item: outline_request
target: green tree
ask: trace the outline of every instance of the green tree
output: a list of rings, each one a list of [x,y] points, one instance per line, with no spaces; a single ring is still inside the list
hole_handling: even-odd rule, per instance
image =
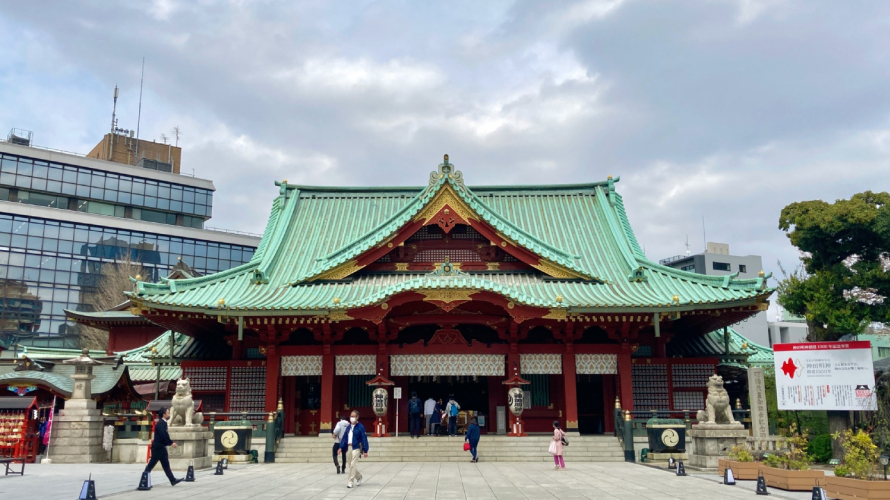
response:
[[[819,200],[792,203],[782,210],[779,220],[779,228],[786,232],[792,244],[800,250],[802,266],[781,281],[778,288],[778,302],[789,312],[806,318],[809,328],[809,341],[836,340],[845,334],[859,334],[872,322],[887,323],[890,318],[890,300],[884,300],[890,293],[890,193],[866,191],[855,195],[848,200],[837,200],[834,204]],[[834,436],[848,428],[847,412],[828,411],[829,429]],[[841,457],[842,450],[836,438],[831,441],[835,457]]]
[[[805,317],[810,328],[810,340],[835,340],[844,334],[859,334],[871,322],[890,322],[890,301],[883,299],[890,294],[890,199],[890,193],[866,191],[855,195],[850,200],[838,200],[832,204],[819,200],[792,203],[783,209],[779,221],[779,228],[786,232],[792,244],[800,250],[802,267],[780,281],[778,302],[789,312]]]

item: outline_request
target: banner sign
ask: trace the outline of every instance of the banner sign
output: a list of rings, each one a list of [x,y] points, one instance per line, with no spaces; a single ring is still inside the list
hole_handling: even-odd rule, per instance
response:
[[[870,341],[850,341],[846,342],[818,342],[774,345],[774,359],[779,410],[876,410],[875,381]]]

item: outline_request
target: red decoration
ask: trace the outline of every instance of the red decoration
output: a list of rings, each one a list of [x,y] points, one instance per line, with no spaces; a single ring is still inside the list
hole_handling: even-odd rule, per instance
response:
[[[793,379],[796,371],[800,368],[796,366],[790,357],[787,361],[783,362],[782,369],[783,373]]]

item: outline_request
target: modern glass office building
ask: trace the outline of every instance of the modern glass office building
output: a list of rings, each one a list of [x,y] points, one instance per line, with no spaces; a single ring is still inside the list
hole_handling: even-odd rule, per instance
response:
[[[75,326],[65,318],[64,310],[91,310],[86,296],[95,290],[103,265],[126,259],[140,263],[151,280],[166,276],[179,259],[201,274],[217,272],[248,262],[260,240],[257,235],[202,229],[212,214],[213,184],[208,180],[18,145],[0,141],[0,343],[18,342],[34,345],[72,345]]]

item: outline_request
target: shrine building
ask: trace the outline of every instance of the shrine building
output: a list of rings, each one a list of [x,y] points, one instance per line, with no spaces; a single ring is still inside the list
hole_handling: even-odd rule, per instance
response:
[[[223,347],[224,356],[181,361],[182,371],[205,406],[223,411],[273,411],[284,401],[286,434],[306,435],[329,431],[338,417],[354,407],[372,419],[370,379],[383,377],[402,390],[402,399],[390,402],[389,427],[393,429],[398,405],[398,428],[407,433],[409,394],[446,401],[452,393],[463,410],[482,417],[482,432],[497,433],[506,425],[507,379],[519,375],[528,382],[522,417],[527,432],[550,432],[552,420],[559,420],[569,432],[588,434],[612,432],[615,401],[624,409],[696,410],[704,408],[706,381],[721,362],[715,357],[686,357],[673,347],[692,343],[768,308],[767,276],[740,281],[735,274],[715,278],[670,268],[648,261],[634,235],[614,179],[576,185],[496,186],[468,187],[447,156],[423,187],[310,187],[281,182],[260,244],[249,263],[226,271],[198,277],[135,283],[130,311],[161,331],[172,330],[201,345]],[[146,337],[111,328],[111,345],[124,349],[145,345]]]

